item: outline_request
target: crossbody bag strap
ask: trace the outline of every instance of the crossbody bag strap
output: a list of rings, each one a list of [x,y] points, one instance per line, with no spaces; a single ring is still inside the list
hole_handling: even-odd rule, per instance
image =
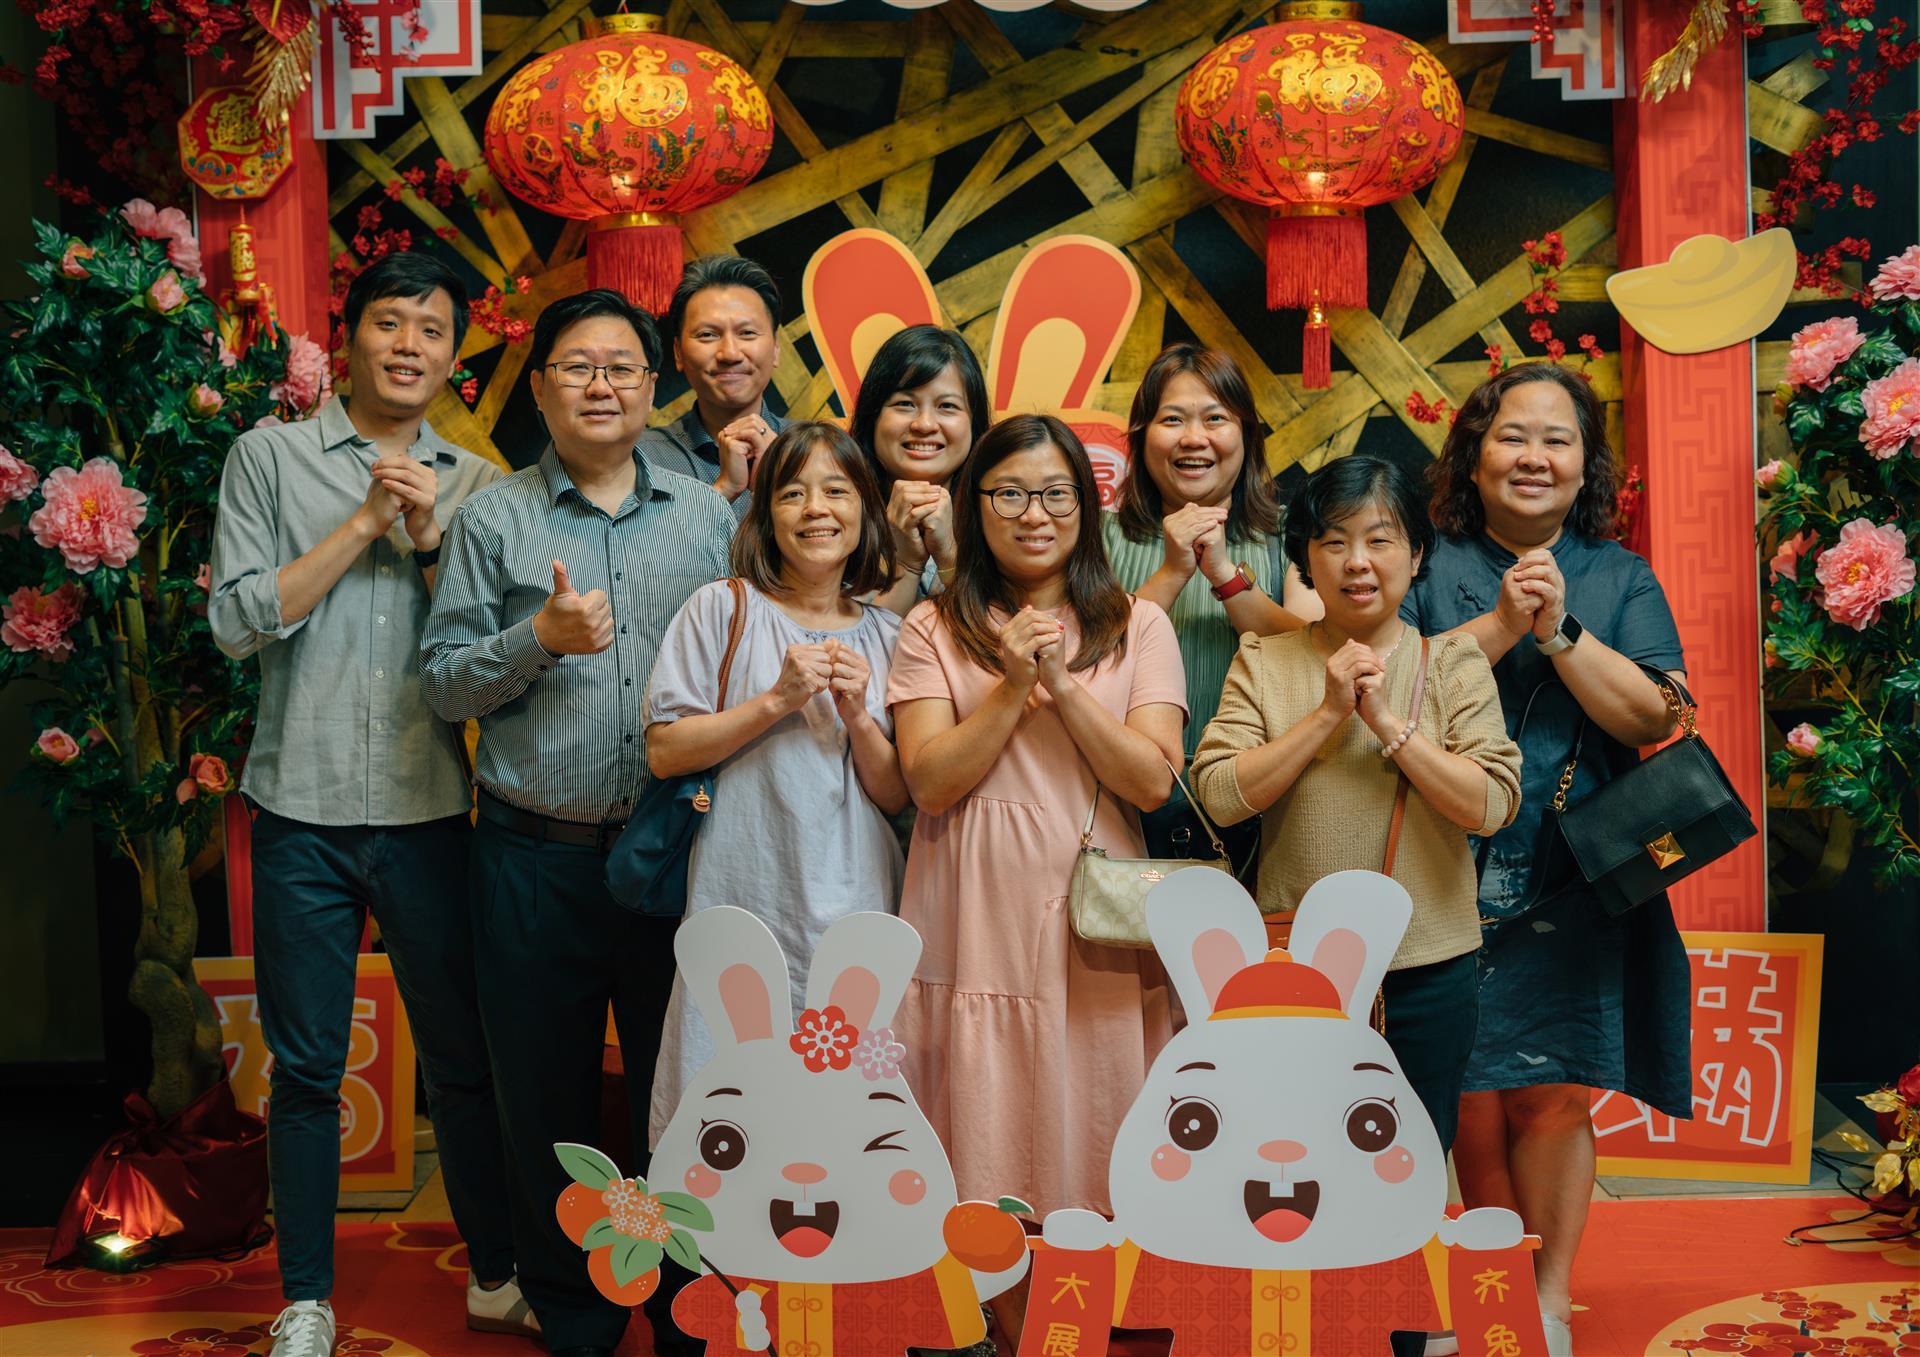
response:
[[[733,596],[734,607],[730,620],[727,641],[718,677],[718,702],[716,712],[725,710],[732,665],[744,630],[746,606],[745,587],[741,579],[730,577],[726,581]]]
[[[1398,776],[1382,871],[1384,875],[1391,877],[1396,860],[1410,784],[1403,770]],[[1420,715],[1426,683],[1430,645],[1429,637],[1421,636],[1420,668],[1416,676],[1409,721],[1417,721]]]
[[[1660,690],[1683,738],[1697,738],[1697,706],[1687,688],[1664,671],[1644,662],[1635,661],[1639,668]],[[1565,764],[1551,803],[1555,814],[1564,814],[1574,774],[1582,757],[1588,729],[1596,723],[1581,709],[1579,727],[1574,746]]]
[[[1163,762],[1168,768],[1175,785],[1185,797],[1207,835],[1217,855],[1223,858],[1227,856],[1226,850],[1214,827],[1187,786],[1178,768],[1163,756]],[[1095,792],[1083,827],[1080,846],[1083,852],[1090,847],[1092,833],[1102,788],[1096,778]]]

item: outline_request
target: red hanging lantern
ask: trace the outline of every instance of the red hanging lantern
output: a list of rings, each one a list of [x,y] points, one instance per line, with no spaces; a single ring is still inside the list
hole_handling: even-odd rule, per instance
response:
[[[661,16],[622,13],[583,22],[583,39],[538,58],[517,72],[499,91],[486,122],[484,154],[501,182],[520,199],[557,215],[588,222],[587,265],[589,287],[611,287],[656,315],[665,310],[681,273],[684,249],[675,215],[717,202],[752,180],[772,149],[773,123],[767,98],[743,67],[719,52],[664,33]]]
[[[1309,311],[1303,376],[1308,387],[1324,388],[1330,381],[1330,350],[1324,308],[1365,306],[1367,301],[1365,209],[1426,186],[1458,150],[1465,127],[1460,89],[1440,62],[1418,42],[1358,21],[1361,5],[1340,0],[1302,0],[1280,6],[1281,22],[1233,37],[1200,60],[1182,84],[1176,109],[1176,131],[1185,156],[1195,172],[1227,194],[1271,208],[1267,238],[1267,306]]]

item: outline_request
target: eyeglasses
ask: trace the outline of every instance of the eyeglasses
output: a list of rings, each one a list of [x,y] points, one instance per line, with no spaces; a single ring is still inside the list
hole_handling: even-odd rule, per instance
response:
[[[1076,512],[1080,502],[1080,490],[1076,484],[1057,484],[1030,491],[1019,487],[1005,486],[978,492],[988,500],[997,516],[1006,519],[1016,519],[1023,516],[1034,500],[1038,499],[1047,514],[1055,518],[1064,518]]]
[[[554,371],[557,385],[568,388],[586,388],[592,384],[597,374],[603,374],[609,386],[615,389],[637,389],[656,374],[656,370],[645,366],[629,364],[595,365],[582,362],[548,363],[547,366]]]

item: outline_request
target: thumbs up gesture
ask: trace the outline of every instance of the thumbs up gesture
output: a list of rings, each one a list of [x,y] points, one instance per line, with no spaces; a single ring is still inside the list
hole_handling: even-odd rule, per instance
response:
[[[611,645],[614,633],[611,606],[605,591],[596,589],[582,595],[574,589],[564,562],[553,560],[553,591],[533,620],[535,637],[547,653],[555,655],[600,653]]]

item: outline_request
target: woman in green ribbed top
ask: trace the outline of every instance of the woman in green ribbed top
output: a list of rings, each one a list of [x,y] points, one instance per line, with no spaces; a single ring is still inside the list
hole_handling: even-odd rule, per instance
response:
[[[1245,376],[1231,357],[1185,341],[1168,346],[1149,366],[1135,396],[1129,419],[1130,470],[1116,509],[1101,516],[1107,554],[1121,586],[1169,613],[1185,666],[1190,717],[1183,740],[1188,761],[1219,704],[1222,687],[1242,633],[1271,634],[1295,629],[1320,615],[1317,596],[1301,584],[1280,551],[1278,495],[1264,456],[1264,436]],[[1208,840],[1186,799],[1176,792],[1160,810],[1141,816],[1148,850],[1159,857],[1209,856]],[[1250,868],[1256,857],[1257,827],[1249,821],[1224,836],[1236,867]]]

